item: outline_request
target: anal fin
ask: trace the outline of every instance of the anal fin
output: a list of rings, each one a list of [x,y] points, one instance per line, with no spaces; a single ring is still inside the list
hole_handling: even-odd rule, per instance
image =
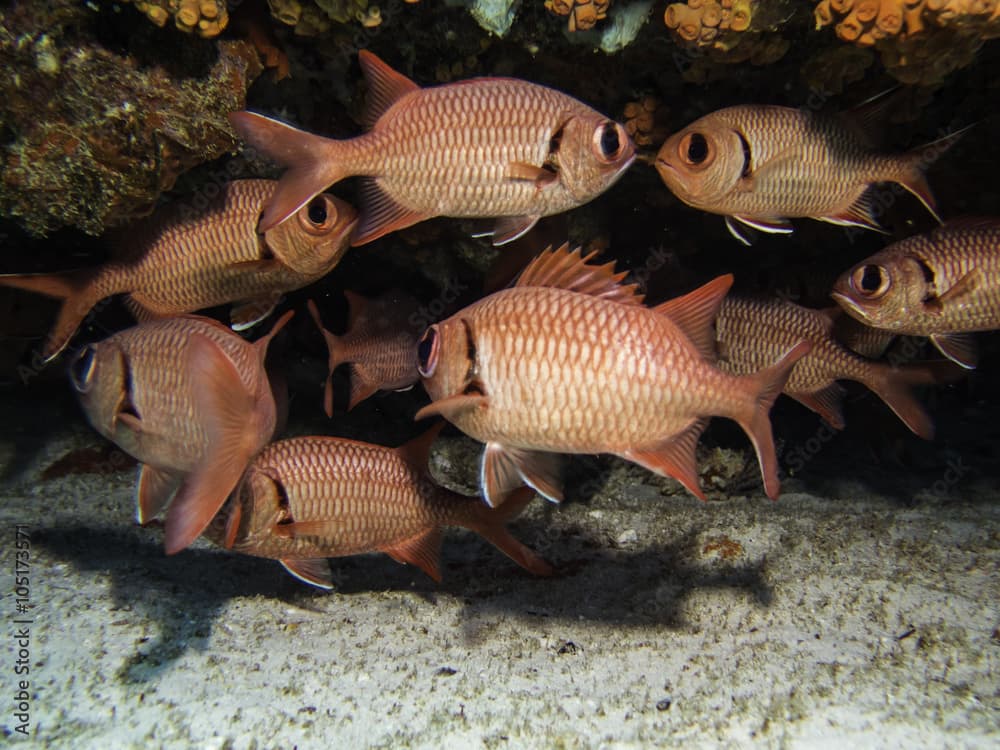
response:
[[[708,418],[699,418],[681,432],[658,445],[648,448],[627,450],[619,455],[627,460],[632,461],[660,475],[676,479],[698,498],[704,501],[706,497],[700,485],[696,462],[696,448],[701,435],[708,423]]]
[[[378,549],[401,563],[415,565],[437,582],[442,581],[439,566],[440,551],[442,540],[441,528],[435,526],[413,537]]]
[[[433,217],[435,215],[415,211],[400,204],[385,191],[377,177],[361,177],[362,217],[351,239],[351,246],[364,245],[394,231],[399,230]]]
[[[242,331],[250,328],[264,319],[270,314],[281,299],[281,293],[275,293],[238,303],[232,307],[230,314],[231,327],[237,331]]]
[[[328,590],[334,589],[328,561],[324,558],[285,559],[278,560],[291,575],[306,583]]]
[[[808,393],[800,392],[792,393],[786,392],[787,395],[796,400],[817,414],[832,427],[837,430],[842,430],[845,426],[845,420],[843,415],[842,404],[845,392],[844,388],[835,382],[822,389]]]
[[[875,215],[875,205],[873,197],[874,193],[871,189],[866,189],[854,202],[844,209],[836,213],[816,218],[826,222],[841,226],[857,226],[885,234],[886,230],[880,225]]]

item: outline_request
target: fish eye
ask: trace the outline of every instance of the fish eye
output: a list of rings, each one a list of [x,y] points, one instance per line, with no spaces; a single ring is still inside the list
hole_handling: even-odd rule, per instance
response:
[[[96,367],[96,349],[92,346],[85,346],[74,358],[69,367],[69,374],[71,382],[76,391],[82,394],[89,392],[93,385],[93,378]]]
[[[439,338],[436,324],[426,330],[418,343],[418,371],[421,376],[425,378],[429,378],[434,374],[437,365],[439,350]]]
[[[621,126],[615,122],[607,121],[598,126],[594,134],[594,150],[601,161],[609,164],[619,159],[625,150],[629,138]]]
[[[684,136],[680,142],[678,149],[681,160],[690,167],[703,168],[708,166],[715,158],[711,144],[704,134],[697,132],[693,132]]]
[[[873,264],[867,264],[856,269],[853,273],[851,279],[851,285],[860,296],[870,299],[875,299],[884,295],[888,290],[891,284],[890,278],[884,267]]]
[[[313,198],[304,208],[299,211],[299,219],[301,227],[311,234],[324,234],[332,229],[337,220],[338,214],[337,208],[331,196],[322,194]]]

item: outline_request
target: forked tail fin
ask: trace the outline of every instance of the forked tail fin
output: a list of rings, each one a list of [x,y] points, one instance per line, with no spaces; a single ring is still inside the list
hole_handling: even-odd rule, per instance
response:
[[[917,198],[922,203],[938,222],[943,223],[937,212],[936,202],[926,178],[925,171],[970,130],[975,125],[969,125],[913,150],[903,156],[905,164],[903,175],[897,178],[898,183]]]
[[[929,440],[933,438],[934,428],[933,421],[924,408],[911,391],[912,386],[945,384],[953,382],[965,376],[967,371],[949,360],[915,363],[897,367],[880,363],[875,370],[874,377],[864,383],[883,400],[913,433],[922,438]]]
[[[0,285],[31,291],[63,301],[56,321],[42,349],[42,354],[46,362],[51,361],[65,348],[85,318],[97,302],[116,291],[101,291],[95,282],[100,274],[100,270],[82,269],[82,270],[48,274],[0,275]]]
[[[778,479],[777,460],[770,418],[770,411],[775,401],[782,391],[795,364],[811,350],[812,345],[809,341],[803,340],[789,351],[775,364],[755,374],[747,377],[755,383],[756,398],[748,418],[740,418],[736,420],[747,434],[753,444],[758,457],[767,496],[773,500],[777,498],[780,492],[780,483]]]
[[[258,228],[259,232],[265,232],[289,218],[320,192],[349,175],[342,162],[343,142],[308,133],[271,118],[246,111],[231,112],[229,118],[232,126],[249,147],[258,151],[268,159],[288,168],[282,176],[274,193],[265,206]]]

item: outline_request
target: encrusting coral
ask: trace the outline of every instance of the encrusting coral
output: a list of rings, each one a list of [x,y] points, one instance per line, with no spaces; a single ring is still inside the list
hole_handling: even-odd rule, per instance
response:
[[[211,38],[219,35],[228,25],[228,13],[226,0],[131,0],[137,9],[158,26],[163,27],[172,16],[177,29],[187,32],[193,32],[205,38]]]
[[[7,75],[0,77],[0,131],[7,134],[0,148],[0,215],[16,218],[30,232],[41,235],[68,225],[93,234],[149,211],[163,191],[171,188],[180,173],[232,150],[238,142],[227,121],[227,113],[244,107],[247,87],[262,70],[256,51],[246,42],[223,41],[214,46],[215,60],[196,76],[185,75],[108,50],[97,42],[92,29],[97,22],[84,4],[59,0],[54,3],[25,4],[8,13],[0,12],[0,63]]]
[[[570,32],[581,31],[592,29],[597,22],[606,18],[610,5],[610,0],[545,0],[545,8],[555,15],[568,16],[568,28]]]
[[[710,45],[727,32],[745,32],[751,27],[752,11],[750,0],[687,0],[687,3],[674,3],[668,6],[664,15],[665,25],[673,31],[681,41],[702,45]],[[728,49],[736,43],[734,38],[722,45]]]
[[[667,108],[659,100],[652,96],[645,96],[641,100],[627,103],[624,108],[624,123],[626,130],[638,146],[657,146],[665,140],[670,131],[667,122]]]
[[[369,28],[382,24],[382,16],[380,8],[369,4],[368,0],[317,0],[313,3],[303,3],[298,0],[267,0],[273,18],[288,26],[293,26],[295,35],[309,37],[320,35],[330,30],[332,23],[344,24],[355,22]]]
[[[863,47],[873,47],[879,51],[884,65],[899,80],[908,84],[936,85],[940,83],[947,74],[970,63],[984,40],[1000,36],[1000,0],[822,0],[815,7],[816,28],[833,25],[838,38]]]

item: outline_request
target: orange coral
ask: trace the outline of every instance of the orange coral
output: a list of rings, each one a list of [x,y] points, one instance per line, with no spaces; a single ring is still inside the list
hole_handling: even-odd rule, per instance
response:
[[[642,146],[657,146],[665,140],[669,132],[666,122],[667,109],[659,100],[651,96],[645,96],[640,101],[626,103],[624,110],[624,124],[627,131],[637,145]]]
[[[209,38],[217,36],[226,28],[229,19],[225,0],[132,0],[135,7],[154,23],[162,28],[172,16],[177,28],[183,31],[196,33],[203,37]]]
[[[592,29],[596,25],[597,21],[605,19],[610,5],[610,0],[545,0],[545,6],[552,14],[568,16],[568,27],[570,32]]]
[[[686,3],[674,3],[668,6],[664,15],[664,22],[682,42],[728,49],[735,45],[736,39],[732,38],[727,42],[720,42],[718,37],[746,31],[750,28],[752,17],[751,0],[687,0]]]
[[[904,83],[937,84],[951,71],[969,64],[984,40],[1000,36],[1000,0],[821,0],[815,8],[816,28],[832,25],[839,38],[860,46],[873,46],[881,53],[883,62],[891,73]]]

